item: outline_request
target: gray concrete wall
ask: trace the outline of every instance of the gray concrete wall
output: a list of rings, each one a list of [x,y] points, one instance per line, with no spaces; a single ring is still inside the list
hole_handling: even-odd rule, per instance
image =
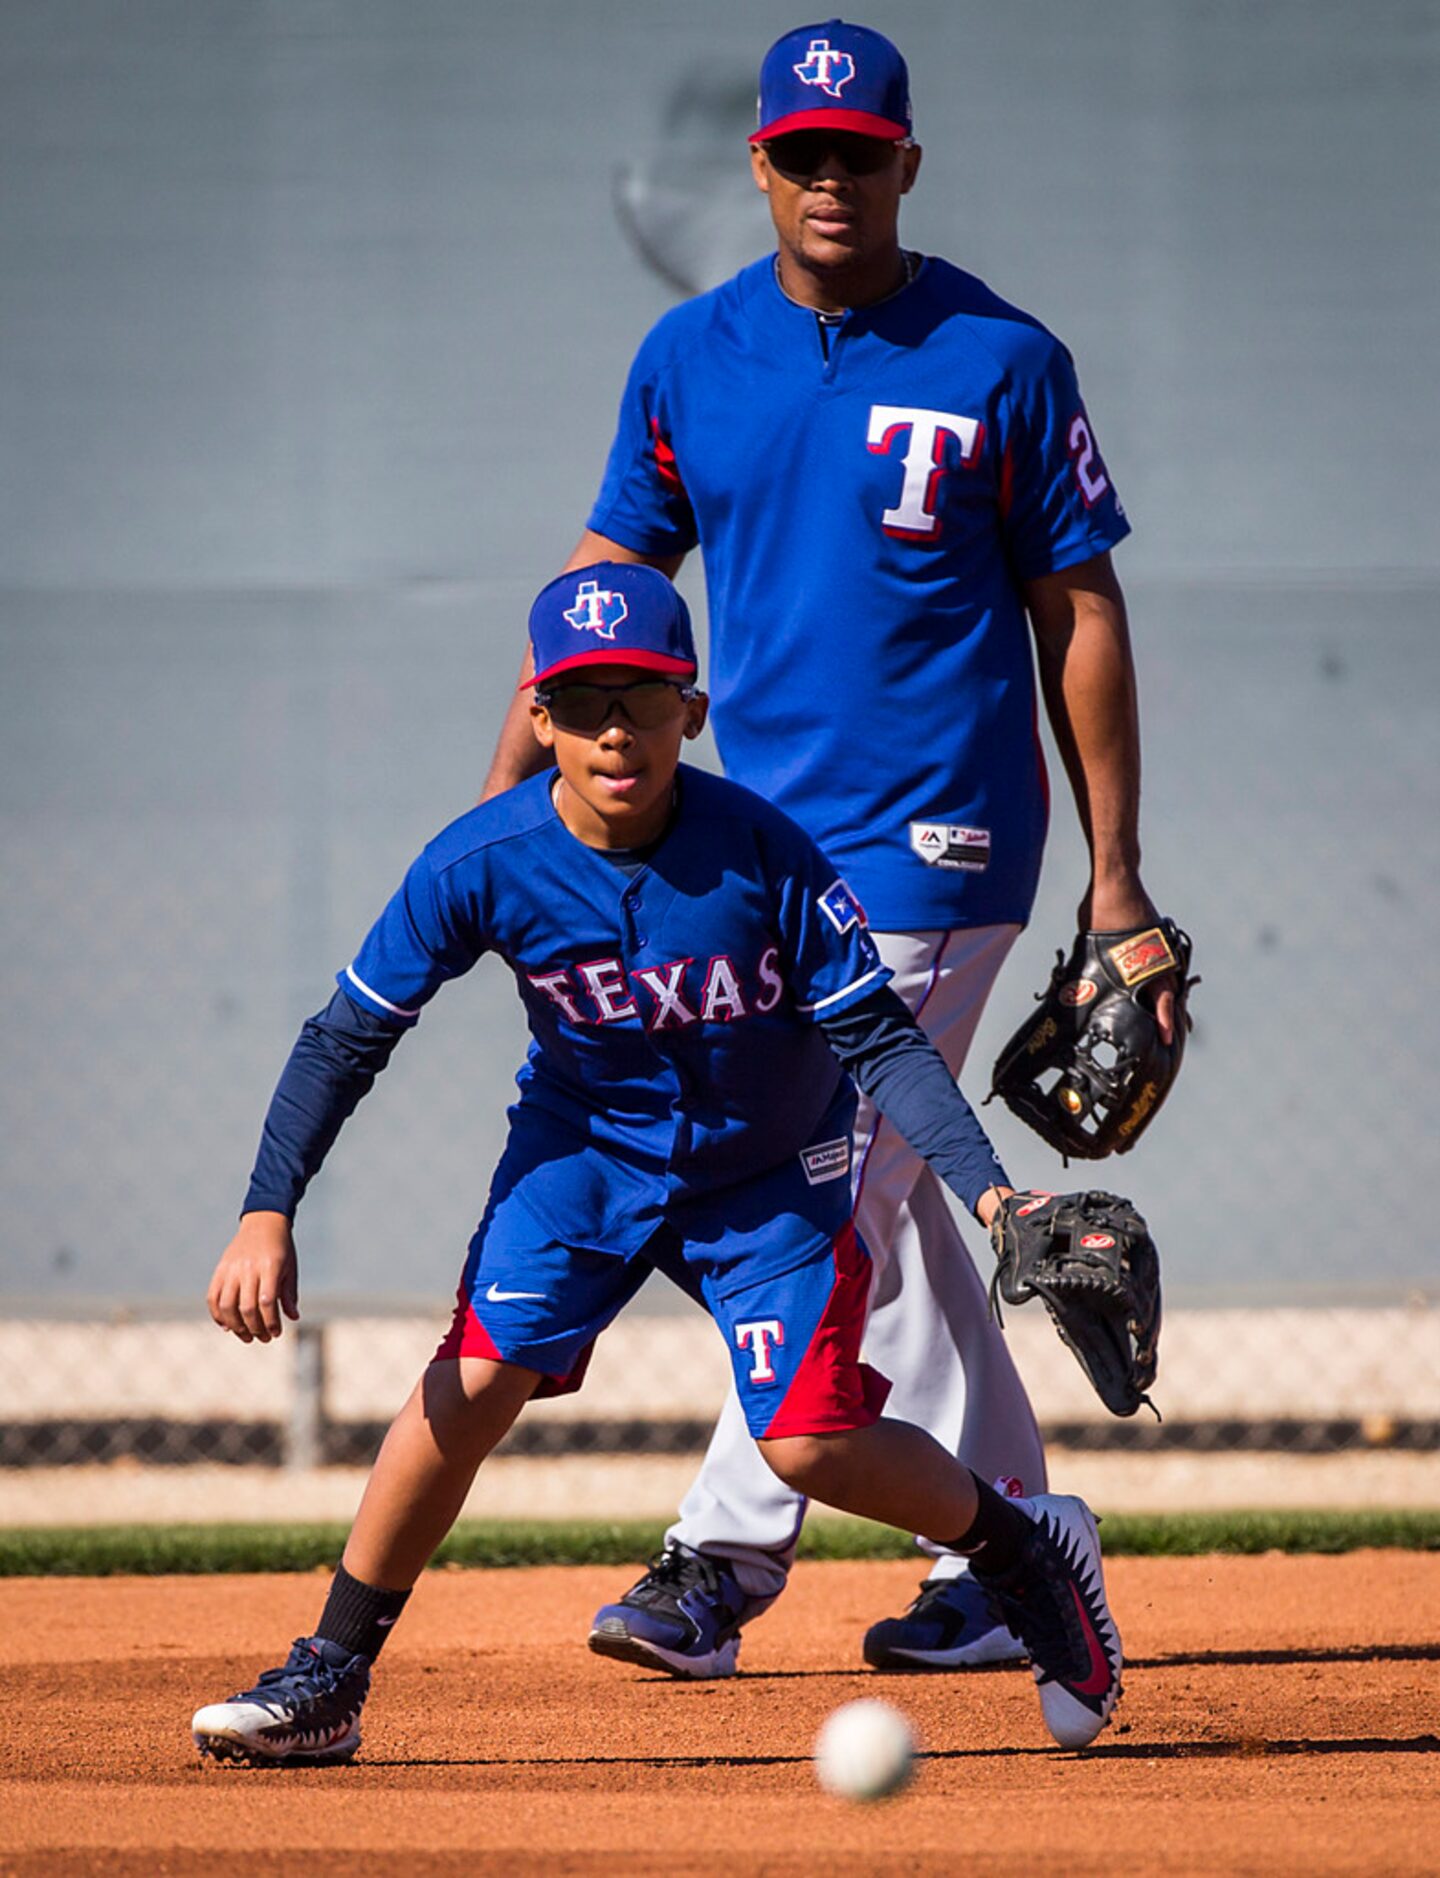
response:
[[[674,294],[620,228],[617,199],[684,277],[712,279],[768,244],[742,153],[759,53],[796,16],[772,4],[470,4],[391,0],[11,0],[0,36],[0,927],[8,990],[0,1143],[0,1288],[73,1300],[194,1293],[224,1240],[279,1061],[415,848],[474,795],[505,701],[529,597],[571,546],[598,476],[628,355]],[[1138,1155],[1105,1172],[1152,1213],[1178,1286],[1423,1287],[1438,1275],[1427,1223],[1439,791],[1434,337],[1440,308],[1440,7],[1026,0],[1013,4],[881,4],[865,15],[908,49],[925,161],[906,236],[983,274],[1066,336],[1136,532],[1119,557],[1135,613],[1146,721],[1148,878],[1194,933],[1204,976],[1194,1053],[1172,1107]],[[349,1134],[305,1216],[306,1268],[318,1289],[445,1291],[481,1202],[521,1036],[501,972],[480,972],[423,1025]],[[1063,799],[1040,905],[978,1048],[986,1063],[1067,933],[1082,863]],[[1060,1182],[1063,1172],[1002,1120],[1001,1146],[1028,1180]]]

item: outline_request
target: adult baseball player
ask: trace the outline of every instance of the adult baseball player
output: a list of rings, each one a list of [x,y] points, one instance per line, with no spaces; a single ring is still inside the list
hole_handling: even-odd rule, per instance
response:
[[[896,989],[958,1074],[1000,965],[1032,909],[1048,813],[1031,653],[1092,856],[1079,923],[1119,931],[1156,918],[1138,871],[1139,732],[1126,614],[1108,553],[1129,531],[1064,347],[1045,327],[957,267],[900,246],[898,212],[919,171],[904,58],[880,33],[834,20],[785,34],[764,58],[750,163],[773,216],[778,251],[661,318],[633,361],[601,490],[570,567],[605,557],[674,570],[698,545],[708,581],[714,729],[727,773],[779,804],[815,836],[860,897]],[[1034,1417],[939,1185],[890,1124],[866,1103],[857,1122],[857,1214],[878,1266],[866,1350],[895,1383],[892,1406],[989,1474],[1043,1490],[1046,1466]],[[732,1395],[661,1559],[623,1599],[598,1613],[591,1646],[698,1678],[733,1672],[741,1627],[783,1589],[805,1507],[763,1467]],[[879,1667],[961,1667],[1013,1658],[1020,1650],[957,1559],[939,1559],[910,1612],[872,1627],[864,1652]],[[485,793],[509,787],[535,767],[534,741],[519,707],[504,726]]]

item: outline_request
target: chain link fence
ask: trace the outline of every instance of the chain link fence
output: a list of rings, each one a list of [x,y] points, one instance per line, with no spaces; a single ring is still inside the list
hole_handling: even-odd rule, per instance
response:
[[[363,1464],[436,1341],[503,1133],[506,1096],[525,1041],[506,972],[493,960],[441,997],[348,1128],[299,1219],[306,1324],[270,1351],[237,1347],[203,1321],[202,1291],[234,1216],[266,1098],[301,1016],[315,1008],[414,850],[469,798],[505,694],[468,632],[474,591],[302,607],[231,598],[205,622],[183,601],[78,605],[36,598],[8,614],[12,754],[0,935],[13,987],[0,1152],[6,1198],[0,1320],[0,1470],[102,1463]],[[1157,1422],[1108,1420],[1038,1309],[1008,1326],[1043,1427],[1061,1445],[1321,1452],[1440,1449],[1440,1290],[1423,1173],[1434,1161],[1426,1098],[1436,1041],[1425,931],[1440,910],[1440,776],[1433,588],[1396,586],[1359,632],[1354,591],[1135,583],[1151,782],[1146,814],[1152,889],[1196,937],[1196,1030],[1180,1085],[1138,1154],[1081,1175],[1125,1190],[1152,1220],[1168,1287]],[[533,1455],[698,1454],[726,1386],[726,1355],[708,1322],[658,1281],[603,1339],[584,1391],[526,1412],[506,1452]],[[971,1093],[1068,934],[1084,854],[1058,812],[1040,907],[1005,971],[976,1045]],[[1016,1179],[1061,1190],[1078,1179],[995,1105],[983,1112]],[[362,677],[396,642],[424,648],[417,683],[401,696]],[[49,805],[31,813],[13,797],[49,771]],[[338,658],[361,677],[326,688]],[[83,768],[113,786],[65,786]]]
[[[207,1327],[170,1320],[0,1325],[0,1468],[137,1463],[161,1468],[206,1463],[299,1467],[368,1465],[397,1409],[446,1327],[443,1318],[372,1312],[292,1326],[276,1346],[245,1348]],[[1418,1301],[1391,1309],[1186,1310],[1173,1313],[1164,1330],[1162,1384],[1155,1393],[1166,1419],[1109,1420],[1037,1308],[1006,1331],[1048,1439],[1063,1448],[1179,1449],[1203,1453],[1257,1448],[1311,1456],[1360,1448],[1429,1452],[1440,1448],[1440,1312]],[[689,1309],[682,1315],[630,1314],[605,1333],[580,1393],[530,1405],[499,1452],[508,1456],[694,1455],[703,1449],[729,1380],[728,1354],[708,1318]]]

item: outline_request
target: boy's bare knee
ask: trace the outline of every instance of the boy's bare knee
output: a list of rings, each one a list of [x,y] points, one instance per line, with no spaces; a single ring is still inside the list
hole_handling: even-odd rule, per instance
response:
[[[464,1439],[483,1438],[486,1431],[504,1433],[541,1380],[537,1371],[487,1359],[463,1357],[433,1360],[420,1379],[413,1398],[419,1413],[442,1442],[448,1437]]]
[[[781,1480],[793,1489],[814,1497],[824,1498],[823,1489],[835,1469],[842,1462],[847,1443],[845,1434],[808,1434],[795,1436],[761,1439],[757,1444],[766,1462]]]

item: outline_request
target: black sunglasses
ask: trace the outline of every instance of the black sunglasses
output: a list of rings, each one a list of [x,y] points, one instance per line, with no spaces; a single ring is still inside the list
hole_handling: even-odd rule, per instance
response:
[[[810,176],[820,169],[832,151],[852,176],[873,175],[888,166],[902,143],[843,132],[820,129],[809,129],[787,133],[766,142],[763,146],[772,165],[787,176]]]
[[[534,691],[535,701],[547,710],[553,722],[563,729],[593,735],[602,730],[616,708],[635,729],[656,729],[674,717],[676,702],[686,702],[698,694],[689,682],[657,678],[637,680],[617,687],[579,681],[565,682]]]

